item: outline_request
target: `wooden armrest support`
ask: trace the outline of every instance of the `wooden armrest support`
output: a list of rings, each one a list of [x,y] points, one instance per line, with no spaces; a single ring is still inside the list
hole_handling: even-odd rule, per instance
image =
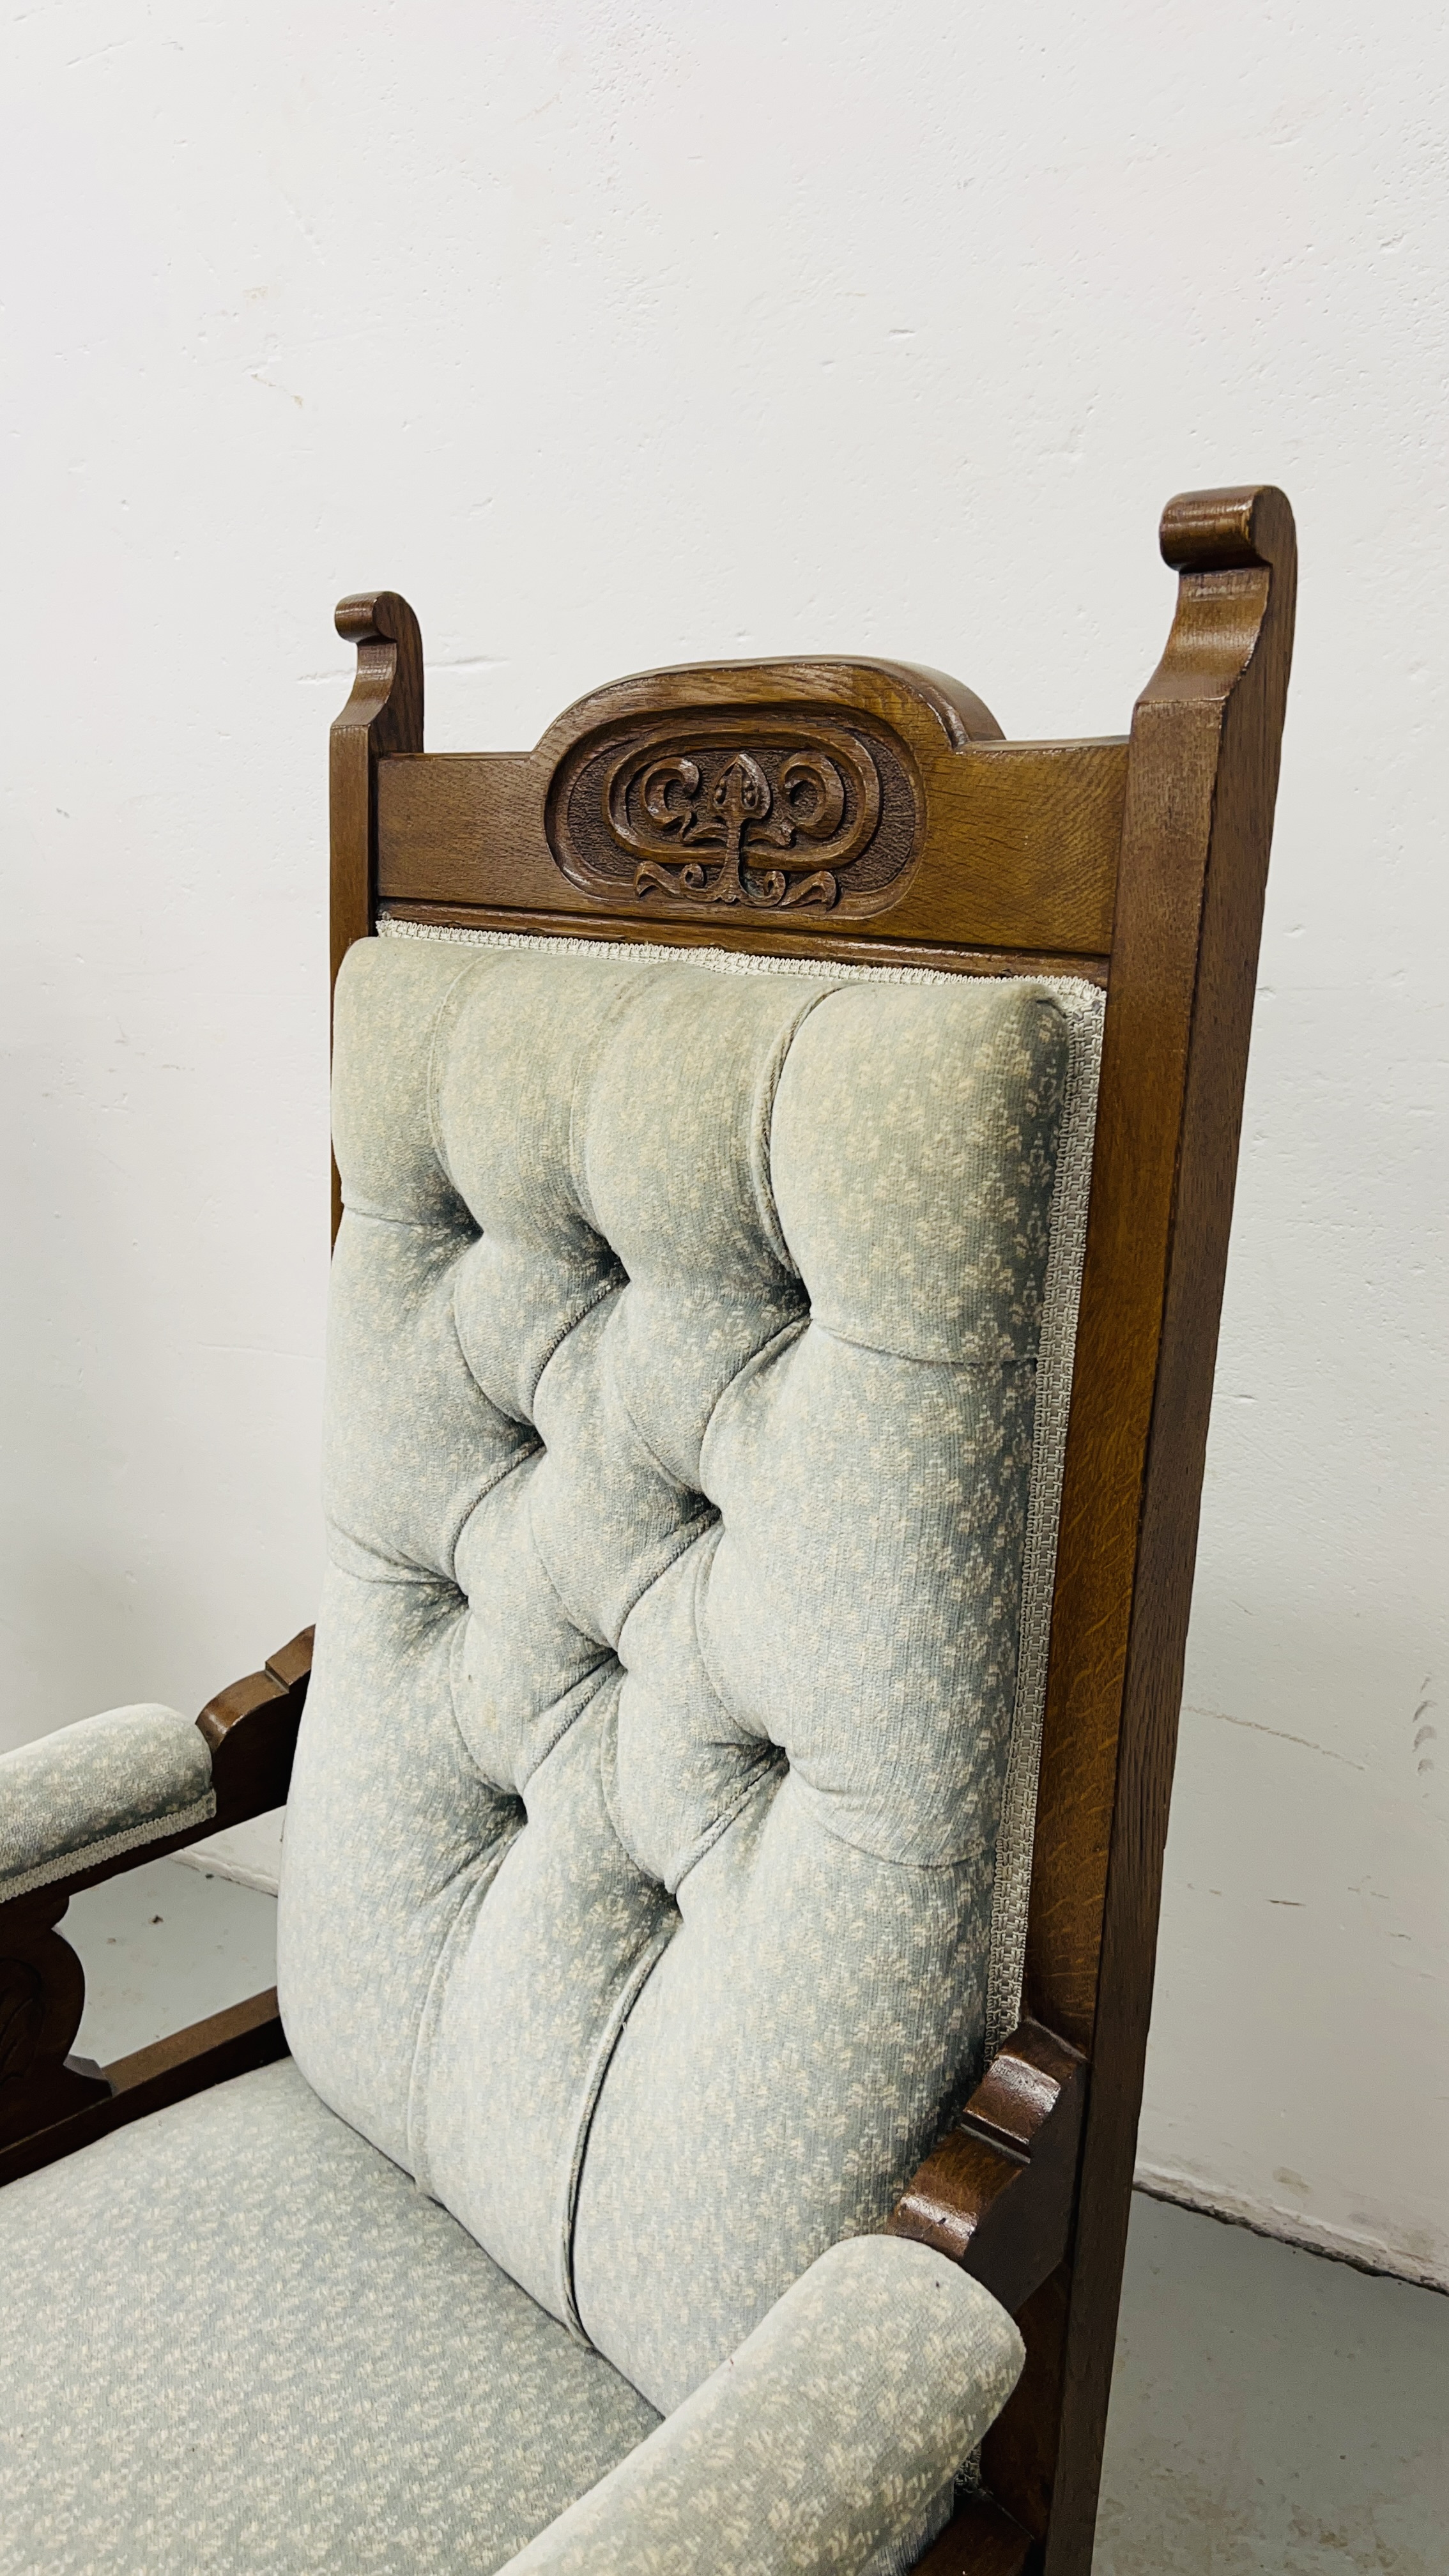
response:
[[[1087,2061],[1078,2051],[1038,2023],[1024,2021],[996,2056],[954,2129],[922,2164],[887,2224],[887,2231],[923,2242],[963,2266],[1015,2315],[1057,2269],[1069,2250],[1087,2086]],[[984,2496],[965,2497],[947,2528],[919,2565],[919,2576],[1024,2576],[1039,2564],[1039,2545],[1010,2515]]]
[[[1024,2021],[994,2060],[954,2129],[922,2164],[889,2222],[886,2230],[930,2245],[977,2278],[1014,2314],[1055,2270],[1068,2251],[1087,2082],[1087,2062],[1075,2049],[1035,2022]]]
[[[270,1657],[264,1669],[234,1684],[206,1705],[196,1722],[211,1749],[216,1814],[206,1822],[85,1867],[0,1906],[0,2182],[42,2164],[128,2120],[284,2052],[274,1995],[255,1999],[156,2047],[173,2052],[163,2067],[155,2049],[105,2070],[69,2055],[85,2002],[81,1962],[56,1928],[72,1895],[121,1871],[142,1865],[284,1803],[311,1667],[313,1632],[309,1627]],[[237,2014],[252,2017],[237,2031],[230,2027]]]
[[[217,1801],[216,1817],[203,1831],[210,1833],[284,1804],[288,1789],[298,1727],[310,1678],[314,1631],[308,1627],[270,1657],[263,1669],[229,1686],[208,1703],[195,1722],[211,1749],[213,1785]]]
[[[0,2186],[42,2167],[118,2128],[221,2082],[282,2057],[287,2051],[274,1987],[98,2071],[96,2098],[58,2121],[0,2147]]]
[[[979,2495],[963,2497],[949,2525],[916,2566],[915,2576],[1026,2576],[1026,2570],[1039,2562],[1039,2551],[1031,2536],[996,2504]]]

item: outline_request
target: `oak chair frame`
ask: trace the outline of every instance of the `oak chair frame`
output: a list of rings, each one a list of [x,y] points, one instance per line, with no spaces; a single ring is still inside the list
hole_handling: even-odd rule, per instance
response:
[[[942,675],[886,662],[783,661],[658,672],[618,682],[578,703],[525,755],[425,756],[421,633],[408,603],[389,591],[344,600],[336,627],[357,649],[356,683],[331,735],[331,964],[384,916],[420,923],[1003,973],[1077,973],[1106,987],[1104,1045],[1075,1375],[1067,1443],[1028,1925],[1023,2021],[889,2222],[964,2262],[1018,2315],[1029,2353],[1023,2380],[983,2447],[985,2497],[969,2497],[921,2565],[932,2576],[1086,2576],[1090,2561],[1152,1991],[1161,1879],[1208,1421],[1294,615],[1296,560],[1292,511],[1273,486],[1180,495],[1162,515],[1161,553],[1180,576],[1172,633],[1123,739],[1007,744],[981,701]],[[56,1929],[72,1892],[282,1803],[310,1668],[310,1630],[202,1711],[218,1802],[215,1820],[0,1906],[0,2183],[134,2118],[286,2052],[273,1991],[102,2071],[69,2055],[84,1996],[79,1963]],[[820,867],[852,760],[856,844],[871,773],[895,796],[895,841],[873,873]],[[690,746],[734,763],[703,832]],[[773,744],[774,786],[739,753]],[[777,825],[751,842],[745,808],[770,809]],[[781,777],[794,742],[817,769]]]

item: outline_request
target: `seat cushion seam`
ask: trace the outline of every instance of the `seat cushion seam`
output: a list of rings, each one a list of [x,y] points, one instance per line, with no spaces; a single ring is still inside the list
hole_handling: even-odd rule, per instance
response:
[[[536,1405],[538,1391],[543,1375],[553,1359],[599,1304],[612,1297],[618,1296],[629,1283],[626,1276],[608,1278],[598,1283],[581,1306],[559,1330],[548,1346],[534,1376],[529,1396],[529,1406]]]
[[[460,1588],[450,1576],[434,1567],[425,1567],[408,1558],[391,1556],[381,1547],[357,1534],[340,1519],[329,1515],[326,1521],[329,1560],[338,1572],[362,1583],[393,1584],[401,1588],[431,1589],[457,1597]],[[345,1562],[332,1551],[330,1542],[335,1539],[355,1547],[361,1556],[372,1559],[378,1571],[364,1571]]]
[[[729,1397],[757,1375],[779,1349],[793,1339],[801,1338],[814,1320],[808,1312],[803,1316],[793,1317],[767,1338],[723,1387],[711,1407],[701,1434],[700,1449],[702,1478],[704,1473],[704,1456],[718,1415]]]
[[[884,1867],[927,1877],[940,1877],[969,1866],[973,1857],[972,1848],[940,1859],[926,1860],[881,1851],[870,1843],[843,1831],[824,1811],[826,1796],[793,1764],[789,1775],[798,1785],[799,1793],[808,1798],[813,1818],[820,1830],[845,1847]]]
[[[577,1064],[570,1093],[568,1132],[569,1173],[581,1214],[594,1233],[606,1241],[598,1224],[586,1169],[586,1141],[581,1132],[581,1100],[586,1078],[593,1079],[615,1025],[623,1015],[640,984],[641,976],[657,971],[648,959],[639,962],[604,1010]]]
[[[796,1040],[807,1019],[834,994],[846,988],[839,983],[829,983],[808,998],[786,1026],[757,1094],[757,1104],[751,1127],[748,1157],[752,1192],[765,1236],[792,1276],[801,1280],[802,1274],[786,1239],[775,1196],[771,1166],[773,1116],[781,1078]]]
[[[745,1736],[756,1743],[768,1745],[779,1751],[784,1751],[768,1733],[746,1725],[733,1709],[712,1665],[702,1626],[701,1611],[705,1577],[713,1568],[713,1556],[707,1566],[703,1565],[694,1586],[691,1604],[691,1628],[696,1651],[706,1680],[717,1702],[731,1722],[741,1727]],[[721,1518],[720,1528],[723,1536],[724,1523]]]
[[[1038,1358],[1037,1346],[998,1360],[959,1359],[891,1349],[864,1340],[828,1323],[812,1312],[809,1321],[811,1328],[836,1343],[891,1362],[918,1368],[946,1369],[985,1382],[1003,1379],[1014,1371],[1035,1366]]]
[[[516,1825],[512,1833],[501,1832],[490,1852],[487,1847],[462,1864],[450,1883],[484,1863],[474,1887],[465,1889],[443,1939],[428,1980],[415,2036],[406,2095],[405,2130],[410,2170],[418,2187],[433,2197],[428,2159],[426,2089],[436,2031],[455,1949],[476,1920],[497,1873],[522,1828]]]
[[[566,2325],[577,2340],[596,2350],[581,2319],[575,2291],[574,2254],[578,2206],[590,2135],[607,2075],[628,2020],[652,1975],[671,1945],[679,1919],[673,1905],[646,1943],[619,1992],[602,2031],[593,2060],[581,2088],[570,2156],[565,2172],[563,2204],[560,2216],[558,2293]]]
[[[788,1772],[788,1760],[782,1749],[765,1741],[769,1747],[752,1760],[749,1775],[741,1789],[691,1847],[688,1858],[668,1891],[677,1901],[679,1892],[694,1870],[772,1777],[781,1785]]]
[[[434,1237],[454,1239],[466,1234],[470,1245],[480,1239],[481,1230],[465,1202],[459,1199],[458,1204],[463,1210],[463,1222],[454,1217],[428,1218],[392,1214],[387,1211],[363,1206],[344,1200],[344,1213],[357,1225],[374,1225]]]
[[[675,1534],[676,1542],[662,1561],[654,1567],[628,1605],[620,1621],[620,1633],[645,1596],[702,1535],[720,1519],[718,1508],[706,1500],[704,1509],[694,1515]]]
[[[620,1669],[616,1657],[606,1647],[591,1674],[585,1674],[563,1698],[569,1698],[582,1689],[583,1683],[592,1679],[593,1685],[579,1700],[577,1706],[535,1757],[516,1793],[525,1803],[528,1785],[588,1712],[605,1689],[611,1685]],[[553,1703],[555,1709],[563,1704],[561,1700]]]
[[[681,1479],[661,1455],[639,1422],[628,1392],[616,1375],[613,1389],[625,1419],[647,1457],[665,1481],[675,1490],[682,1493],[699,1493],[697,1484]]]
[[[540,1570],[564,1618],[575,1634],[611,1652],[616,1651],[611,1640],[595,1635],[593,1631],[582,1626],[574,1610],[565,1597],[544,1555],[533,1516],[531,1494],[528,1509],[528,1531],[534,1554]]]
[[[476,980],[485,960],[474,958],[467,969],[452,979],[438,1003],[429,1042],[425,1087],[426,1112],[429,1132],[438,1166],[460,1203],[467,1206],[455,1181],[442,1132],[437,1099],[440,1049],[445,1020],[450,1017],[455,997],[471,974]]]

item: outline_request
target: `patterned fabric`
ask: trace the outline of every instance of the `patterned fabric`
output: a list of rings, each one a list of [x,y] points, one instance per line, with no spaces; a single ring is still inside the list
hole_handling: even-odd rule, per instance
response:
[[[1049,976],[1040,981],[1066,1015],[1071,1054],[1059,1124],[1037,1356],[1027,1523],[1022,1559],[1015,1701],[995,1861],[985,2025],[985,2057],[994,2057],[1021,2019],[1036,1807],[1065,1458],[1089,1204],[1105,1006],[1105,992],[1081,978]],[[761,976],[840,983],[855,979],[886,985],[955,985],[956,974],[927,966],[844,962],[701,945],[680,948],[650,942],[649,957],[727,976]],[[383,914],[377,935],[475,949],[638,959],[638,944],[417,922]]]
[[[301,2576],[487,2576],[653,2429],[657,2416],[605,2362],[584,2350],[499,2271],[456,2223],[320,2103],[286,2061],[146,2120],[0,2193],[0,2576]]]
[[[1020,2375],[1024,2346],[1009,2316],[980,2285],[923,2247],[880,2236],[851,2240],[827,2252],[782,2298],[741,2349],[620,2465],[510,2562],[505,2576],[783,2576],[869,2570],[872,2576],[910,2567],[949,2515],[954,2472],[1000,2411]]]
[[[354,948],[339,984],[335,1130],[347,1206],[333,1274],[327,1491],[333,1557],[288,1817],[279,1974],[291,2045],[323,2097],[446,2205],[512,2277],[665,2409],[699,2386],[825,2248],[878,2222],[979,2065],[994,1853],[1011,1716],[1043,1269],[1069,1039],[1060,1003],[1031,980],[915,985],[724,977],[646,956],[545,956],[372,941]]]
[[[136,1704],[89,1717],[0,1756],[0,1901],[26,1893],[78,1870],[208,1821],[216,1812],[209,1747],[193,1722],[161,1704]]]

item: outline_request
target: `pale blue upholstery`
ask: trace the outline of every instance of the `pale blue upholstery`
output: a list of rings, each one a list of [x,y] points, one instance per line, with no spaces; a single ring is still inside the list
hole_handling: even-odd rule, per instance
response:
[[[501,2273],[452,2219],[325,2107],[286,2061],[195,2097],[0,2192],[0,2576],[289,2576],[314,2569],[332,2576],[486,2576],[653,2429],[657,2415],[605,2362],[578,2346]]]
[[[666,2425],[609,2365],[542,2313],[442,2210],[320,2103],[290,2062],[210,2091],[0,2191],[0,2576],[303,2576],[489,2576],[523,2548],[522,2570],[755,2571],[858,2568],[940,2523],[953,2469],[1008,2393],[1020,2364],[1016,2329],[984,2291],[922,2248],[879,2238],[838,2249],[806,2276],[741,2353]],[[623,2461],[627,2484],[590,2500],[586,2491]],[[582,2494],[584,2517],[553,2518]]]
[[[957,2465],[973,2450],[1012,2391],[1024,2357],[1019,2335],[995,2299],[945,2259],[904,2240],[872,2235],[833,2246],[787,2291],[738,2351],[616,2468],[511,2562],[505,2576],[776,2576],[776,2571],[868,2570],[875,2576],[909,2567],[947,2519]]]
[[[0,2194],[0,2572],[374,2569],[661,2576],[898,2576],[949,2513],[953,2475],[1010,2393],[1022,2345],[1005,2311],[949,2264],[874,2231],[980,2069],[991,1972],[993,2028],[1014,2008],[1090,1117],[1081,1007],[1035,980],[751,973],[649,953],[381,939],[354,948],[338,986],[335,1134],[347,1205],[331,1288],[326,1494],[331,1559],[287,1821],[278,1974],[293,2062],[218,2090]],[[1023,1562],[1034,1607],[1021,1660]]]
[[[327,1486],[333,1557],[292,1793],[281,1899],[279,1983],[291,2046],[321,2095],[446,2204],[504,2269],[666,2410],[699,2385],[827,2245],[878,2224],[979,2064],[996,1829],[1010,1726],[1042,1279],[1069,1036],[1058,1000],[1031,980],[824,984],[654,962],[372,940],[353,949],[339,982],[334,1124],[347,1208],[334,1262]]]
[[[209,1747],[194,1723],[169,1707],[150,1703],[117,1708],[85,1719],[0,1756],[0,1903],[90,1866],[207,1822],[215,1813]]]

